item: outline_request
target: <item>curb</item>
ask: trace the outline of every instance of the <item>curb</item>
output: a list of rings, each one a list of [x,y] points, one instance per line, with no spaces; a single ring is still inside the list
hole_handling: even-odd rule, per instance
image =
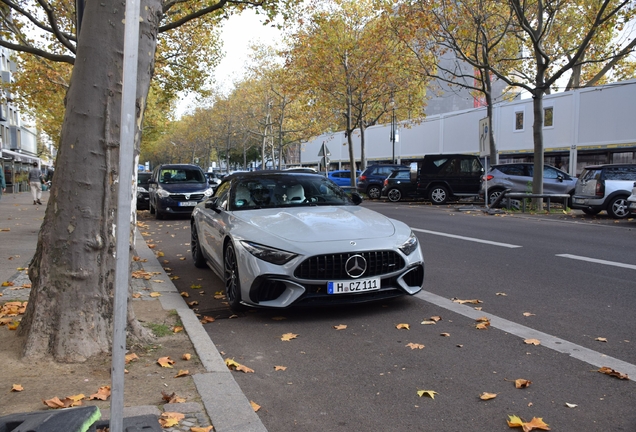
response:
[[[161,292],[159,299],[162,306],[165,310],[176,310],[191,341],[207,373],[193,375],[194,382],[215,431],[222,432],[268,432],[234,379],[219,352],[193,311],[189,308],[155,256],[137,229],[135,229],[135,235],[134,244],[136,252],[143,262],[143,270],[157,274],[153,279],[163,282],[145,281],[150,284],[152,291]]]

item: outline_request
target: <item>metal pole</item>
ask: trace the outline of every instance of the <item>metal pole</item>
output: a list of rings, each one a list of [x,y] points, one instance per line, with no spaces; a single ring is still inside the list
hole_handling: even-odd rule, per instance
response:
[[[391,132],[392,152],[392,163],[395,164],[395,127],[396,129],[395,121],[395,107],[393,107],[392,111],[391,128]]]
[[[131,208],[136,110],[135,108],[139,34],[139,0],[127,0],[125,14],[124,54],[123,59],[120,144],[117,211],[115,231],[116,239],[116,261],[115,274],[113,334],[111,375],[111,407],[110,432],[123,432],[124,382],[124,374],[126,343],[127,306],[129,286],[129,273],[130,263],[129,252],[131,241]]]

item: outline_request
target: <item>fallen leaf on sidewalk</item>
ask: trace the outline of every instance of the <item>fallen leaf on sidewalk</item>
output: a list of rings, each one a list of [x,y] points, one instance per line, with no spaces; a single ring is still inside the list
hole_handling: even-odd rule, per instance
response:
[[[621,373],[610,368],[605,366],[598,369],[598,372],[621,379],[628,380],[629,378],[627,374]]]
[[[535,345],[539,345],[542,343],[537,339],[525,339],[523,343],[530,344],[537,346]]]
[[[125,364],[127,364],[133,361],[139,360],[139,358],[136,353],[132,353],[125,355]]]
[[[55,409],[59,408],[63,408],[64,406],[63,402],[57,397],[52,398],[47,400],[43,400],[43,403],[49,407]]]
[[[19,384],[13,384],[11,391],[14,392],[20,392],[24,390],[22,386]]]
[[[178,425],[180,420],[184,419],[185,415],[181,413],[175,412],[165,412],[160,415],[159,422],[163,428],[169,428]]]
[[[255,412],[256,412],[262,407],[256,403],[255,402],[250,400],[250,404]]]
[[[89,396],[89,400],[93,400],[97,399],[106,401],[111,394],[111,387],[107,385],[108,386],[103,386],[98,389],[97,393],[93,394],[94,395]]]
[[[189,371],[187,370],[179,370],[179,371],[175,376],[175,378],[184,377],[182,376],[187,376],[189,375]]]
[[[175,361],[171,359],[170,358],[169,356],[165,356],[158,359],[157,362],[161,367],[172,368],[172,365],[175,364]]]
[[[484,303],[480,300],[476,299],[463,300],[456,298],[455,298],[450,299],[454,302],[461,304],[475,304]]]
[[[211,432],[213,428],[213,426],[208,426],[206,427],[192,427],[190,428],[190,432]]]
[[[186,402],[186,398],[180,397],[174,392],[171,394],[165,393],[167,392],[162,391],[162,399],[168,403],[170,404],[173,403],[182,403]]]

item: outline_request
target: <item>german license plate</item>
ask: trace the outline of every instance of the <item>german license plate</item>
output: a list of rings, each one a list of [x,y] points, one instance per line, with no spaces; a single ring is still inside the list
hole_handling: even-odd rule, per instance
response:
[[[584,203],[584,199],[578,198],[573,201],[578,204],[582,204]]]
[[[381,285],[381,281],[380,278],[368,278],[366,279],[362,279],[339,281],[334,281],[328,282],[328,294],[341,294],[354,293],[366,291],[379,290]]]
[[[197,202],[195,201],[187,201],[183,202],[179,202],[179,206],[183,206],[187,207],[192,206],[196,206],[197,204]]]

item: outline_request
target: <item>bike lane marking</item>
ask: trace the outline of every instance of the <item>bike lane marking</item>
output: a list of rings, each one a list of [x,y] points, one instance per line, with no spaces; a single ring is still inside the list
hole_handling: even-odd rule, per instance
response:
[[[557,337],[505,319],[483,311],[478,311],[471,307],[456,303],[451,300],[423,290],[414,296],[415,297],[469,318],[474,319],[487,315],[490,320],[490,326],[514,335],[524,339],[539,339],[543,346],[561,353],[567,354],[572,357],[597,367],[609,367],[621,373],[627,374],[632,381],[636,381],[636,365],[624,361],[573,343]]]

